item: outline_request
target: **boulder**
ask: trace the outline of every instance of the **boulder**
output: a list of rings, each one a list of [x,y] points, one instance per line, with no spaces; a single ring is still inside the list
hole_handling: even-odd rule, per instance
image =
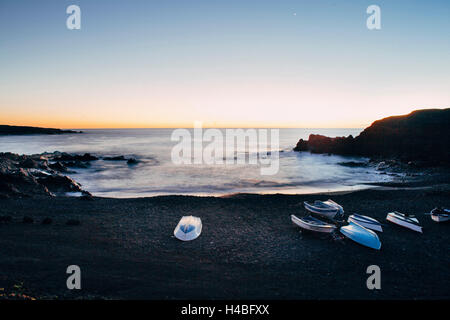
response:
[[[38,182],[43,185],[49,190],[53,192],[81,192],[82,190],[80,185],[72,179],[66,176],[56,174],[46,177],[42,178],[38,178]]]
[[[351,167],[367,167],[369,163],[365,162],[349,161],[347,162],[339,162],[338,164],[342,166]]]
[[[84,155],[74,155],[66,153],[61,153],[53,158],[54,161],[93,161],[98,160],[98,157],[94,156],[89,153],[85,153]]]
[[[20,168],[15,170],[9,171],[0,171],[0,192],[7,195],[25,196],[34,194],[35,195],[51,195],[49,191],[45,186],[41,185],[33,175],[26,169]]]
[[[19,165],[24,168],[41,168],[41,163],[37,161],[30,158],[27,158],[22,161],[21,161]]]
[[[94,156],[89,153],[85,153],[84,155],[80,156],[76,156],[76,159],[74,160],[87,161],[94,161],[99,159],[98,157]]]
[[[125,161],[127,160],[122,154],[122,156],[106,157],[103,158],[103,160],[110,161]]]
[[[292,150],[300,152],[301,151],[308,151],[308,141],[306,141],[302,139],[300,139],[297,144],[295,148]]]
[[[80,185],[70,178],[62,175],[56,172],[69,172],[63,164],[59,162],[48,165],[48,160],[55,156],[64,158],[67,154],[58,153],[41,155],[20,155],[9,153],[0,153],[0,198],[20,197],[41,196],[55,196],[51,191],[57,192],[82,191]],[[76,156],[77,159],[92,159],[92,155],[86,154],[82,156]],[[85,163],[75,159],[74,164],[82,166]]]
[[[127,160],[127,164],[130,165],[134,165],[138,164],[138,160],[137,160],[134,158],[130,158]]]
[[[353,144],[354,140],[353,136],[332,138],[321,135],[310,134],[307,144],[308,150],[313,153],[321,153],[338,154],[349,155],[353,153]]]
[[[68,172],[68,168],[63,164],[60,162],[54,162],[56,163],[49,164],[49,168],[50,168],[56,171],[63,172]]]
[[[63,163],[66,167],[75,168],[83,168],[81,169],[89,168],[90,164],[89,162],[84,162],[77,160],[76,161],[72,161],[64,162]]]

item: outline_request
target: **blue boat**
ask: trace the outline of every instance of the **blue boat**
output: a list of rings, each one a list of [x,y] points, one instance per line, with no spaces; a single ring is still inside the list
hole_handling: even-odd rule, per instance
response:
[[[378,250],[381,248],[381,243],[376,233],[375,232],[365,228],[362,226],[354,222],[350,222],[347,226],[340,227],[340,232],[345,236],[350,239],[362,245]]]

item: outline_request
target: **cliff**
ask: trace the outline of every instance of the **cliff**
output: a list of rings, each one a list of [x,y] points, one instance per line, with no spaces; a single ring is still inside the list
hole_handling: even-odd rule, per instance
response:
[[[77,133],[81,133],[81,132],[69,130],[65,130],[50,128],[45,128],[25,126],[16,126],[4,125],[0,125],[0,135],[16,135],[39,134],[56,134]]]
[[[293,151],[309,151],[315,153],[324,153],[373,157],[396,158],[405,161],[425,161],[431,164],[450,164],[450,108],[446,109],[427,109],[414,111],[407,115],[390,117],[375,121],[355,138],[351,136],[331,138],[324,136],[311,134],[307,141],[300,139]]]

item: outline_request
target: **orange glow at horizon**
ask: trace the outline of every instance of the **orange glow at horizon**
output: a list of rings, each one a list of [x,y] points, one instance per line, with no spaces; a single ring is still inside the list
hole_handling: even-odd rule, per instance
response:
[[[404,89],[401,95],[376,91],[370,93],[346,87],[325,87],[317,85],[261,82],[257,86],[256,81],[251,84],[232,84],[223,82],[201,85],[174,86],[170,85],[158,87],[153,92],[150,85],[141,87],[122,84],[121,90],[113,90],[100,84],[93,89],[80,88],[77,95],[73,96],[67,91],[56,91],[52,94],[38,92],[28,95],[12,95],[8,97],[0,97],[0,124],[19,125],[67,129],[136,128],[192,128],[195,121],[202,121],[203,127],[226,128],[365,128],[374,121],[389,116],[406,114],[414,110],[437,107],[446,107],[442,103],[447,100],[447,93],[425,96],[418,90]]]
[[[320,118],[315,120],[310,117],[308,121],[295,120],[281,121],[252,120],[244,121],[238,121],[226,120],[216,121],[212,119],[192,119],[192,121],[175,121],[161,120],[158,122],[154,121],[131,121],[125,118],[121,121],[117,120],[113,117],[100,120],[86,119],[69,119],[58,117],[32,116],[34,115],[18,117],[11,116],[5,117],[0,112],[0,125],[29,126],[38,127],[68,129],[129,129],[152,128],[193,128],[195,121],[201,121],[203,128],[364,128],[369,126],[374,121],[388,116],[406,114],[414,110],[423,108],[411,108],[411,110],[400,113],[379,115],[370,119],[349,119],[346,121],[338,120],[323,122]]]

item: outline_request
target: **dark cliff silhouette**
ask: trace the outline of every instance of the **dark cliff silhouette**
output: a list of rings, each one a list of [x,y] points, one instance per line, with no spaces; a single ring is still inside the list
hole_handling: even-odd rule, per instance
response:
[[[50,128],[33,127],[27,126],[16,126],[4,125],[0,125],[0,135],[16,135],[39,134],[58,134],[77,133],[81,133],[81,132],[69,130],[65,130]]]
[[[396,158],[403,161],[425,161],[431,164],[450,164],[450,108],[446,109],[427,109],[414,111],[407,115],[388,117],[374,122],[356,137],[349,136],[332,138],[320,135],[311,134],[307,141],[300,139],[293,151],[309,151],[313,153],[324,153],[373,157]]]

